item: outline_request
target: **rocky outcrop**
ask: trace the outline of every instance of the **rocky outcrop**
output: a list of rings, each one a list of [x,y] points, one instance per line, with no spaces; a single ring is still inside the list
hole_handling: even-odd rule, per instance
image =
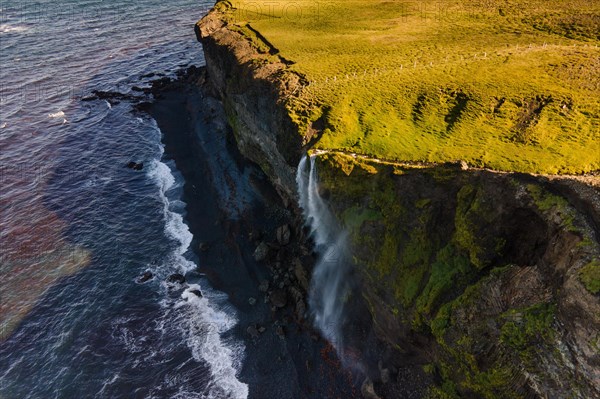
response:
[[[217,3],[214,9],[195,26],[196,36],[203,46],[210,83],[218,96],[222,99],[239,148],[243,155],[260,165],[282,195],[288,199],[295,199],[295,168],[299,161],[306,134],[300,130],[299,124],[293,119],[289,111],[292,95],[302,88],[305,80],[302,76],[288,69],[289,62],[278,56],[276,49],[248,25],[229,23],[227,12],[232,6],[228,1]]]
[[[362,295],[368,304],[377,336],[407,355],[401,361],[430,362],[431,370],[442,384],[436,389],[439,396],[450,395],[489,397],[596,397],[600,392],[600,291],[585,278],[586,270],[595,269],[597,285],[600,255],[596,214],[589,209],[600,200],[599,186],[579,183],[572,179],[539,177],[482,170],[466,170],[454,165],[419,167],[377,163],[346,155],[332,153],[320,155],[318,165],[322,194],[350,234]],[[572,199],[564,192],[565,181],[581,185]]]
[[[600,396],[600,289],[598,285],[600,262],[600,184],[597,178],[569,178],[536,176],[471,169],[466,165],[400,165],[336,153],[317,155],[321,192],[339,221],[348,231],[355,270],[354,295],[367,304],[374,334],[396,351],[378,371],[398,368],[409,361],[424,365],[440,384],[430,392],[436,397],[567,397],[586,398]],[[253,27],[228,20],[229,2],[221,2],[195,26],[198,38],[203,44],[209,79],[215,93],[222,98],[241,153],[261,166],[284,198],[297,199],[295,175],[301,152],[315,132],[304,127],[291,110],[295,92],[302,90],[303,76],[289,70],[289,64]],[[275,308],[296,297],[294,292],[276,291],[271,299]],[[293,264],[293,272],[305,290],[309,285],[302,267]],[[365,393],[376,395],[378,381],[364,385]],[[266,244],[254,255],[264,260],[270,251]],[[277,237],[281,246],[287,243],[286,228],[282,228]]]

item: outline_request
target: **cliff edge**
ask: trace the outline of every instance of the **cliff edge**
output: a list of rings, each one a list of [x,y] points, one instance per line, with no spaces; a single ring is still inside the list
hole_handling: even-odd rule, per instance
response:
[[[428,392],[431,397],[447,398],[460,397],[564,397],[587,398],[600,396],[600,178],[593,176],[556,176],[494,171],[458,163],[401,162],[371,158],[335,148],[327,149],[312,152],[319,177],[318,195],[327,203],[339,224],[348,232],[354,279],[351,297],[366,304],[373,333],[390,347],[393,354],[385,357],[380,368],[392,369],[411,362],[422,365],[438,383]],[[235,20],[231,2],[221,1],[196,26],[196,35],[203,45],[210,83],[222,100],[242,154],[260,165],[283,197],[297,203],[299,188],[295,179],[300,158],[323,133],[325,120],[305,100],[310,81],[265,38],[247,22]],[[357,353],[367,352],[357,342]],[[383,381],[375,379],[377,391]]]

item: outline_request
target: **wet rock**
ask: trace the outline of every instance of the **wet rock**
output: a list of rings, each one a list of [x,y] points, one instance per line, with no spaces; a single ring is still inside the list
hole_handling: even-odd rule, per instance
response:
[[[204,297],[203,296],[202,292],[198,289],[192,289],[194,290],[190,290],[189,292],[195,295],[200,298]]]
[[[254,252],[253,255],[254,259],[258,262],[264,261],[268,257],[270,250],[270,249],[267,243],[263,242],[261,242],[257,247]]]
[[[269,288],[269,281],[267,280],[262,280],[258,288],[260,292],[267,292]]]
[[[134,170],[139,171],[143,169],[143,163],[137,163],[133,161],[131,161],[126,164],[127,169],[128,168]]]
[[[252,324],[248,326],[246,332],[254,339],[258,338],[259,336],[260,335],[258,330],[254,324]]]
[[[185,278],[182,274],[178,273],[174,273],[176,274],[172,274],[167,278],[167,282],[172,283],[177,283],[182,284],[186,282]]]
[[[270,299],[271,303],[276,307],[278,308],[282,308],[286,306],[287,300],[287,296],[285,291],[281,290],[276,290],[271,294]]]
[[[390,370],[387,368],[383,368],[383,363],[381,360],[378,362],[378,366],[380,373],[380,378],[382,383],[387,384],[390,380]]]
[[[248,303],[252,306],[254,306],[256,303],[257,302],[255,298],[251,297],[248,299]]]
[[[297,258],[293,260],[294,268],[294,274],[300,285],[305,291],[308,291],[309,285],[307,276],[303,266],[302,265],[301,260]]]
[[[290,225],[286,224],[277,228],[276,232],[277,242],[281,245],[285,245],[289,244],[291,235],[291,231],[289,226]]]
[[[200,242],[202,243],[199,243],[198,247],[201,252],[205,252],[209,250],[209,244],[205,242]]]
[[[288,290],[289,295],[292,299],[295,306],[295,310],[296,314],[299,319],[303,319],[304,315],[306,311],[306,307],[304,301],[302,292],[297,288],[292,286]]]
[[[138,277],[138,283],[144,283],[148,281],[153,278],[153,273],[149,271],[145,271],[142,275]]]
[[[282,326],[277,326],[275,332],[279,338],[284,339],[285,339],[285,332]]]
[[[375,392],[373,385],[373,383],[370,378],[367,377],[364,381],[361,387],[361,393],[364,399],[381,399]]]

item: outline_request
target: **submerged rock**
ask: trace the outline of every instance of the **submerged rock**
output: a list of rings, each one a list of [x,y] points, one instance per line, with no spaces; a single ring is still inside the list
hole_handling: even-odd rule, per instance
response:
[[[185,283],[186,279],[185,278],[182,274],[178,273],[174,273],[176,274],[172,274],[167,278],[167,282],[172,283],[176,283],[181,284]]]
[[[126,164],[127,169],[128,168],[134,170],[139,171],[143,169],[143,163],[137,163],[133,161],[131,161]]]
[[[139,282],[137,283],[144,283],[152,279],[153,277],[153,273],[149,271],[145,271],[142,275],[138,277],[137,281]]]

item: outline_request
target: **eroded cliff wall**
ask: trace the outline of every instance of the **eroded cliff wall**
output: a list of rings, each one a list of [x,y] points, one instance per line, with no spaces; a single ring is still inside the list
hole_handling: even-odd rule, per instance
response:
[[[342,225],[349,231],[358,288],[353,292],[367,302],[376,335],[397,350],[399,363],[412,360],[424,362],[440,383],[431,393],[440,397],[468,396],[497,397],[594,397],[600,395],[600,289],[598,285],[600,262],[598,239],[600,220],[600,195],[597,178],[586,181],[469,169],[454,165],[407,166],[382,163],[338,153],[317,154],[321,193]],[[249,26],[232,24],[218,7],[229,7],[223,1],[196,25],[196,32],[203,45],[209,78],[216,93],[222,98],[241,153],[261,166],[285,199],[296,200],[296,167],[311,133],[289,113],[290,101],[304,83],[302,76],[289,70],[289,62],[278,56],[277,50]]]

